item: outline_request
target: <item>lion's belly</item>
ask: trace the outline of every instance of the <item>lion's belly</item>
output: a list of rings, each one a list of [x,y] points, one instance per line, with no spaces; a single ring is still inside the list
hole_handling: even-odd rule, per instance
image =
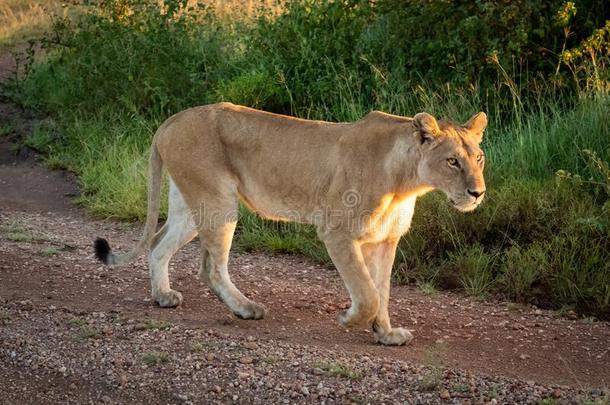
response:
[[[239,197],[246,207],[260,216],[269,219],[281,221],[295,222],[312,224],[314,221],[312,213],[313,209],[309,207],[308,199],[303,195],[301,199],[284,193],[270,192],[256,192],[256,190],[250,190],[242,187],[238,191]]]

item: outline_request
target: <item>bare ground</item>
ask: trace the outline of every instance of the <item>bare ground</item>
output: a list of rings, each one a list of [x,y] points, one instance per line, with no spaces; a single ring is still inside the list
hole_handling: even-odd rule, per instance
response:
[[[178,309],[161,309],[151,303],[145,257],[121,269],[108,269],[95,261],[90,244],[96,236],[107,236],[118,251],[130,248],[138,238],[142,226],[93,219],[73,202],[78,190],[75,178],[67,172],[46,170],[26,148],[16,153],[13,141],[29,131],[35,120],[9,104],[0,104],[0,123],[11,121],[12,134],[0,138],[0,382],[0,403],[208,403],[536,403],[544,399],[549,403],[608,402],[610,379],[610,323],[562,317],[553,312],[474,300],[458,294],[440,292],[429,296],[414,287],[397,286],[392,289],[391,312],[394,325],[412,328],[415,338],[409,346],[393,348],[375,345],[370,331],[342,329],[336,321],[338,313],[350,303],[336,271],[302,257],[232,252],[231,273],[237,285],[250,297],[268,306],[268,316],[262,321],[237,320],[196,277],[199,261],[196,242],[185,247],[174,259],[169,270],[173,286],[184,294],[185,303]]]

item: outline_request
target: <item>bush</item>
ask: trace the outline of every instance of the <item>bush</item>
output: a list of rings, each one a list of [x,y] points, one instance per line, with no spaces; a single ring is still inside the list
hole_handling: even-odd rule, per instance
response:
[[[508,78],[520,85],[542,84],[538,80],[545,81],[556,74],[561,60],[558,56],[565,49],[577,48],[610,18],[610,7],[602,0],[578,0],[571,2],[560,0],[522,0],[506,2],[483,0],[468,2],[449,2],[442,0],[435,0],[423,2],[410,0],[379,0],[379,12],[388,18],[389,34],[385,47],[398,47],[400,51],[393,51],[394,56],[401,58],[405,66],[405,71],[413,81],[425,80],[459,83],[465,86],[478,82],[486,87],[493,86],[500,80]],[[606,45],[597,42],[596,49],[604,50]],[[533,86],[532,90],[537,92],[541,89]]]
[[[20,99],[30,105],[59,115],[67,110],[77,110],[82,114],[97,114],[100,109],[110,106],[118,110],[147,117],[163,117],[192,105],[211,101],[210,78],[221,74],[222,51],[219,31],[211,28],[204,30],[194,29],[202,24],[208,24],[212,21],[204,15],[184,9],[187,0],[168,0],[164,9],[158,8],[157,1],[115,0],[100,3],[99,8],[93,9],[79,20],[59,19],[55,21],[52,32],[42,41],[51,56],[48,62],[37,66],[21,84]]]

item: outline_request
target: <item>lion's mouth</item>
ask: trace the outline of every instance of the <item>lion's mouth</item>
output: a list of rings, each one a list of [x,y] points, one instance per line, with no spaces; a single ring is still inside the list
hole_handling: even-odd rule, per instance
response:
[[[471,200],[466,202],[462,201],[458,202],[451,198],[449,198],[449,202],[451,203],[454,208],[462,212],[467,212],[472,211],[476,208],[477,208],[480,203],[483,199],[479,199]]]

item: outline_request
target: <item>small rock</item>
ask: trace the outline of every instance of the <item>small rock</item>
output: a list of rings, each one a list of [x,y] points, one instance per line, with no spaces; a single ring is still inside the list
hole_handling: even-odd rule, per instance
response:
[[[258,348],[258,345],[254,342],[252,341],[248,341],[243,344],[243,347],[250,350],[254,350]]]
[[[101,397],[101,401],[105,403],[109,403],[113,401],[112,400],[109,396],[105,395]]]
[[[67,369],[65,366],[61,366],[58,370],[60,374],[61,372],[62,374],[66,373]]]
[[[220,386],[216,385],[213,387],[213,391],[217,393],[221,393],[222,390]]]
[[[443,389],[442,391],[441,389],[440,395],[439,393],[441,399],[449,399],[452,397],[447,389]]]
[[[302,386],[301,389],[302,394],[306,396],[309,396],[310,393],[308,388],[306,386]]]
[[[248,356],[244,356],[239,359],[239,361],[240,363],[245,364],[249,364],[253,363],[254,359],[252,357]]]
[[[238,378],[242,379],[246,379],[251,376],[250,375],[250,374],[246,372],[238,372],[237,375],[238,373]]]
[[[121,385],[126,385],[128,383],[128,379],[127,375],[123,374],[119,377],[119,381]]]
[[[530,356],[526,354],[520,354],[519,357],[521,360],[525,360],[530,358]]]
[[[322,369],[318,368],[314,368],[313,370],[313,374],[316,375],[323,375],[324,373],[324,371]]]

